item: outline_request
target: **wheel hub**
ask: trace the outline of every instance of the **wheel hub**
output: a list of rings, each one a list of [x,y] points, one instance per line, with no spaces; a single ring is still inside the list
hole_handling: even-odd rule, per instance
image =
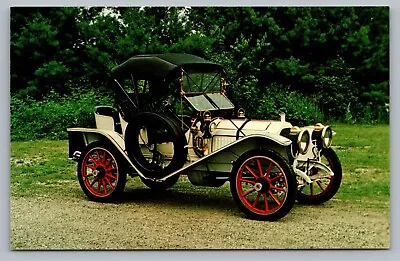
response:
[[[254,188],[257,192],[264,193],[270,190],[270,185],[269,181],[265,178],[258,178],[255,185],[254,184]]]
[[[101,177],[105,176],[105,171],[104,167],[100,166],[96,168],[97,169],[93,171],[93,175],[96,179],[96,177],[103,178]]]

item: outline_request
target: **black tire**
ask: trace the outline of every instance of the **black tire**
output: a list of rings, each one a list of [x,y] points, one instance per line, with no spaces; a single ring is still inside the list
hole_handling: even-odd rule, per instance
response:
[[[327,149],[323,149],[321,155],[323,157],[327,160],[328,165],[334,173],[334,176],[328,178],[327,176],[325,180],[328,181],[328,184],[324,186],[321,181],[317,183],[317,187],[313,182],[307,191],[304,190],[304,187],[302,190],[298,190],[297,195],[297,199],[299,203],[308,204],[321,204],[325,202],[330,200],[337,192],[340,186],[342,178],[342,169],[340,161],[337,155],[331,147]],[[314,193],[318,191],[320,193]],[[313,192],[311,195],[311,190]]]
[[[165,190],[171,187],[176,184],[176,183],[179,179],[179,175],[175,175],[161,182],[158,182],[146,179],[141,178],[142,181],[146,186],[155,191],[160,191]]]
[[[98,141],[90,143],[83,151],[78,163],[77,174],[80,185],[83,191],[90,200],[101,202],[112,202],[117,200],[123,192],[126,182],[126,173],[124,170],[123,162],[118,151],[110,145],[104,142]]]
[[[252,219],[268,221],[275,221],[287,215],[294,205],[296,194],[296,184],[294,175],[290,167],[285,159],[275,152],[270,150],[253,150],[243,154],[236,162],[231,173],[230,184],[231,193],[238,207],[245,213],[248,218]],[[254,172],[252,163],[257,165]],[[256,172],[265,174],[258,176]],[[254,201],[248,197],[255,197]],[[261,198],[263,198],[263,202],[259,203]],[[253,171],[251,173],[247,166]],[[247,188],[242,187],[249,185]]]
[[[182,130],[176,120],[165,114],[149,112],[143,112],[134,116],[127,127],[125,137],[126,150],[130,158],[141,173],[147,177],[156,178],[162,178],[182,167],[186,161],[188,151],[186,138]],[[173,155],[171,160],[167,166],[163,167],[160,166],[148,161],[142,153],[139,141],[140,130],[144,128],[148,130],[149,143],[152,138],[152,144],[159,144],[167,142],[171,142],[173,145]]]

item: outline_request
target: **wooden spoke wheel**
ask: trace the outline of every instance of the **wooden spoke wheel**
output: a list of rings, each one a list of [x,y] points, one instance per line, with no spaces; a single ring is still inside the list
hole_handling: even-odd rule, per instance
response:
[[[125,186],[126,180],[126,174],[122,171],[118,161],[118,154],[109,146],[101,142],[92,142],[83,152],[78,164],[78,176],[79,182],[83,191],[91,200],[98,201],[103,201],[103,202],[115,200],[122,192]]]
[[[249,218],[272,221],[277,220],[285,216],[291,209],[294,203],[296,190],[294,177],[290,168],[286,161],[275,152],[267,150],[248,152],[239,158],[233,170],[230,182],[231,192],[238,206]]]
[[[335,152],[330,148],[328,149],[323,149],[321,154],[322,162],[328,166],[333,172],[334,176],[331,177],[329,173],[320,173],[323,171],[316,168],[311,169],[310,178],[314,181],[310,184],[307,184],[299,188],[297,194],[297,199],[300,203],[309,204],[320,204],[325,202],[331,199],[337,192],[340,186],[342,178],[342,169],[341,164]]]

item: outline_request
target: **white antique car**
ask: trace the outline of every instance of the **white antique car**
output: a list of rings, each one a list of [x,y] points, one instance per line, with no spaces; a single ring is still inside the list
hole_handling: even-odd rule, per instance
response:
[[[312,126],[301,127],[293,126],[286,120],[283,112],[278,120],[253,120],[246,117],[242,109],[237,110],[226,95],[227,82],[225,72],[221,66],[193,55],[184,54],[136,55],[113,69],[112,74],[115,82],[116,104],[117,109],[105,106],[95,107],[95,117],[97,128],[69,128],[69,156],[78,162],[78,179],[85,194],[92,200],[105,202],[116,200],[124,190],[127,174],[133,177],[137,176],[149,187],[155,190],[167,189],[176,183],[180,175],[186,175],[193,185],[218,187],[229,181],[232,195],[239,208],[250,218],[262,220],[277,220],[288,214],[296,199],[301,203],[318,204],[327,201],[335,195],[340,185],[342,176],[341,164],[336,154],[330,147],[334,133],[330,127],[318,123]]]

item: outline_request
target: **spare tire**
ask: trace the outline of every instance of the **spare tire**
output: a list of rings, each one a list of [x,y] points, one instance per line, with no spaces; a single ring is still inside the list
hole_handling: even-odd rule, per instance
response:
[[[128,155],[140,172],[147,177],[154,178],[162,178],[182,167],[186,161],[188,152],[187,145],[187,141],[185,135],[176,120],[166,114],[149,112],[141,112],[134,116],[127,126],[125,134],[125,144]]]

